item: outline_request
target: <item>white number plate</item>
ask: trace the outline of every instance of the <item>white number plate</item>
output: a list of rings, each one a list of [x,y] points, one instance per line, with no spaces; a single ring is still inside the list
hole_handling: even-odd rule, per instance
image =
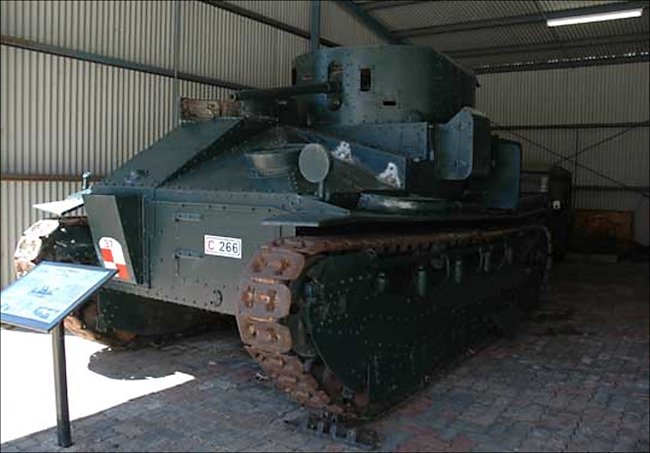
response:
[[[214,255],[242,259],[242,241],[240,238],[222,237],[220,236],[204,235],[204,253],[207,255]]]

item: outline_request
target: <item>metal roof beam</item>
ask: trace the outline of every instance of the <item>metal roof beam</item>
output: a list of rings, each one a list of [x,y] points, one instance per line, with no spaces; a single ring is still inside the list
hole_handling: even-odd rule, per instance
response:
[[[367,12],[359,5],[350,0],[336,0],[338,4],[344,8],[363,23],[368,28],[390,44],[399,44],[404,43],[402,39],[394,36],[385,26]]]
[[[319,47],[321,28],[321,4],[320,0],[310,0],[310,51],[313,52],[317,51]]]
[[[639,128],[650,127],[650,120],[645,121],[629,122],[609,122],[587,123],[548,124],[510,125],[492,125],[491,130],[501,130],[505,131],[512,130],[545,130],[568,129],[576,129],[580,130],[585,129],[625,128]]]
[[[511,46],[482,47],[478,48],[443,51],[446,54],[454,59],[469,58],[508,54],[530,53],[540,51],[548,51],[561,50],[565,48],[569,48],[592,47],[602,45],[616,44],[647,43],[650,45],[650,36],[646,33],[633,33],[631,34],[610,35],[559,42],[550,42]]]
[[[650,57],[647,53],[643,55],[606,57],[601,57],[586,59],[573,59],[564,61],[550,62],[544,61],[520,63],[519,62],[494,65],[488,65],[473,68],[475,75],[508,72],[517,72],[567,68],[574,68],[591,66],[608,65],[625,64],[643,62],[650,62]]]
[[[537,23],[545,23],[547,19],[559,18],[574,15],[594,14],[643,7],[647,8],[650,7],[650,2],[646,1],[630,1],[617,3],[570,9],[560,11],[550,12],[545,14],[537,13],[525,15],[484,19],[469,22],[448,24],[407,29],[395,30],[392,33],[397,37],[405,37],[424,36],[448,33],[470,31],[474,30]]]
[[[431,1],[419,0],[382,0],[380,1],[373,1],[362,3],[358,3],[363,9],[367,11],[385,9],[398,7],[410,5],[414,4],[431,3]]]
[[[176,72],[172,69],[153,66],[83,51],[75,50],[4,35],[0,35],[0,44],[33,51],[95,63],[167,77],[210,85],[235,90],[248,89],[254,87],[237,83],[209,77],[202,76],[181,72]]]

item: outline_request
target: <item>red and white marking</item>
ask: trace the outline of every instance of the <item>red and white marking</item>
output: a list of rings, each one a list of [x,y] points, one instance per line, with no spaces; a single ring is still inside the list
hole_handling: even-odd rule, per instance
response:
[[[116,277],[121,279],[128,280],[129,274],[121,244],[115,239],[108,237],[102,237],[99,241],[99,245],[104,265],[105,268],[118,270]]]

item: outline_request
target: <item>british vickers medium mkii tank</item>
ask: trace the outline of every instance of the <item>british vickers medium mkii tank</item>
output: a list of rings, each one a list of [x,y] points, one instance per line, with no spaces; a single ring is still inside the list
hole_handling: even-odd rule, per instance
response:
[[[70,331],[112,342],[185,329],[217,313],[235,316],[244,347],[281,389],[303,405],[348,417],[368,417],[383,410],[420,387],[436,367],[503,326],[513,313],[534,308],[549,267],[550,240],[544,222],[545,200],[519,195],[521,145],[491,134],[489,118],[474,108],[475,76],[429,48],[407,45],[323,49],[294,59],[291,87],[239,91],[228,100],[206,104],[211,119],[183,123],[82,194],[87,216],[42,221],[27,230],[15,254],[18,272],[25,272],[41,259],[87,262],[118,269],[118,274],[93,300],[65,321]]]

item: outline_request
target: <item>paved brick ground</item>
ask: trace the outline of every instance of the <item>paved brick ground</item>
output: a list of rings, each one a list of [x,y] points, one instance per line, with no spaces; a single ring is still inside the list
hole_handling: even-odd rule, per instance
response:
[[[441,375],[435,382],[371,426],[379,431],[385,451],[648,451],[649,348],[648,321],[648,263],[620,263],[613,265],[569,263],[555,267],[546,304],[531,321],[524,324],[516,338],[499,340]],[[345,444],[291,430],[284,421],[306,413],[260,377],[257,365],[244,353],[234,329],[187,339],[166,346],[135,351],[99,351],[88,364],[95,372],[116,378],[130,379],[166,375],[180,370],[197,378],[185,384],[131,401],[72,423],[74,445],[67,451],[358,451]],[[2,444],[1,451],[65,451],[56,446],[56,432],[53,428]]]

